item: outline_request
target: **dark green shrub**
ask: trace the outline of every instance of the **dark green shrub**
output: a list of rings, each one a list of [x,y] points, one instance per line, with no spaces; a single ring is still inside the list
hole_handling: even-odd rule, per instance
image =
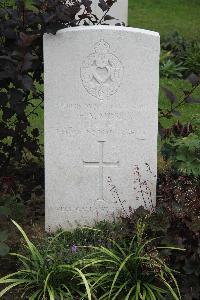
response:
[[[187,74],[192,72],[198,75],[200,75],[200,42],[193,41],[190,45],[187,46],[184,57],[184,65],[187,70]]]
[[[73,254],[74,250],[70,248],[68,252],[72,254],[65,258],[69,261],[65,264],[64,260],[61,264],[55,257],[50,256],[51,247],[56,240],[57,236],[50,242],[44,252],[40,252],[34,244],[30,241],[25,233],[19,225],[13,221],[21,233],[25,241],[25,245],[24,247],[26,255],[13,253],[18,259],[20,264],[18,271],[12,274],[10,274],[0,279],[0,285],[6,285],[6,287],[1,290],[0,295],[1,299],[7,292],[16,287],[17,286],[22,299],[49,299],[53,300],[58,299],[68,299],[74,300],[77,296],[86,299],[91,300],[91,294],[89,285],[85,276],[79,267],[82,263]]]
[[[183,76],[183,74],[186,69],[181,62],[179,63],[177,63],[170,58],[168,58],[166,59],[160,63],[160,75],[161,77],[172,78],[182,78]]]
[[[8,173],[8,168],[20,162],[27,163],[27,157],[34,157],[38,159],[43,159],[39,137],[40,133],[38,128],[30,128],[30,116],[36,115],[36,109],[43,104],[43,92],[39,87],[43,82],[43,34],[46,33],[56,34],[57,30],[68,27],[78,26],[81,24],[87,25],[92,24],[104,24],[108,16],[107,14],[116,0],[100,0],[99,5],[102,10],[102,17],[100,20],[92,13],[91,6],[92,1],[84,0],[80,1],[76,0],[67,1],[63,0],[46,1],[36,0],[31,0],[31,8],[28,1],[19,0],[15,1],[8,1],[8,7],[5,0],[0,7],[0,129],[0,173],[4,174]]]
[[[41,253],[45,252],[48,247],[49,243],[51,243],[50,253],[49,254],[61,263],[67,263],[69,256],[70,258],[70,253],[69,249],[75,245],[78,251],[76,253],[73,257],[83,258],[90,253],[90,246],[97,246],[102,245],[107,246],[110,244],[109,239],[116,239],[120,237],[122,239],[126,237],[126,232],[123,227],[121,222],[111,222],[103,221],[96,224],[94,228],[88,227],[81,227],[74,230],[72,232],[68,231],[64,232],[58,231],[58,235],[55,241],[54,236],[56,235],[52,234],[48,234],[46,238],[41,241],[36,240],[35,244]],[[63,234],[59,235],[60,232]],[[52,239],[54,241],[52,244]]]
[[[174,272],[168,267],[166,263],[159,255],[159,249],[155,247],[152,239],[148,240],[144,233],[146,225],[143,221],[138,220],[133,233],[129,236],[129,240],[125,240],[117,244],[114,240],[110,241],[105,235],[103,241],[96,240],[97,237],[102,236],[103,232],[107,232],[107,227],[110,223],[101,223],[100,228],[103,224],[102,232],[98,229],[82,228],[82,238],[89,236],[88,233],[94,238],[94,244],[98,243],[102,246],[79,246],[67,243],[73,235],[69,233],[65,236],[65,232],[60,232],[52,238],[48,239],[41,245],[36,247],[28,238],[26,234],[18,224],[13,221],[23,236],[25,243],[23,250],[19,255],[15,253],[11,254],[17,257],[19,261],[18,271],[8,275],[0,279],[0,284],[7,286],[0,291],[0,298],[12,289],[17,287],[19,295],[24,299],[49,299],[53,300],[72,299],[128,299],[165,299],[165,296],[169,294],[172,299],[180,299],[178,285],[174,276]],[[74,238],[81,239],[78,233],[81,231],[76,229]],[[62,239],[62,244],[60,248],[62,252],[59,251],[59,246]],[[65,253],[63,253],[63,247],[65,247]],[[120,227],[124,223],[120,223]]]
[[[189,45],[190,41],[188,41],[181,35],[177,32],[173,32],[173,33],[167,36],[161,41],[161,45],[163,49],[169,51],[173,53],[174,57],[179,57],[181,61],[182,56],[183,57],[187,47]]]
[[[134,237],[128,243],[126,240],[119,242],[111,241],[110,247],[106,247],[102,246],[93,248],[95,252],[91,256],[91,258],[85,260],[86,265],[84,269],[88,269],[92,274],[89,279],[97,295],[97,299],[102,300],[121,299],[132,300],[162,299],[166,299],[167,295],[170,295],[170,299],[181,299],[179,289],[173,272],[159,255],[158,249],[152,244],[153,240],[147,239],[144,233],[146,226],[143,220],[138,220],[136,225]]]
[[[200,204],[199,200],[200,190],[199,179],[194,180],[187,176],[177,176],[170,173],[166,173],[159,177],[158,184],[158,196],[157,205],[154,212],[151,214],[143,208],[141,207],[135,211],[129,219],[124,219],[127,228],[130,228],[129,235],[140,217],[146,218],[147,229],[146,233],[149,238],[158,238],[159,245],[164,246],[171,246],[175,245],[187,251],[182,252],[163,249],[162,254],[165,259],[173,269],[179,272],[177,279],[178,281],[182,297],[185,300],[200,300],[200,234]]]
[[[190,133],[189,135],[185,137],[181,137],[177,138],[173,137],[171,138],[162,145],[162,147],[161,151],[165,159],[170,159],[171,163],[173,169],[180,174],[192,175],[197,177],[200,176],[200,128],[193,133]]]
[[[182,66],[184,68],[181,71],[182,76],[186,77],[187,76],[191,73],[195,73],[196,75],[200,75],[200,45],[198,41],[188,40],[187,40],[178,33],[174,32],[163,40],[161,44],[161,48],[166,51],[170,52],[170,56],[173,62],[173,66],[170,67],[174,70],[176,65]]]
[[[200,204],[199,200],[200,190],[199,180],[186,176],[180,176],[170,173],[166,173],[158,177],[158,197],[157,206],[152,214],[141,207],[135,211],[130,211],[130,215],[122,218],[112,223],[102,222],[96,225],[94,229],[88,227],[77,229],[73,232],[60,232],[56,235],[47,235],[47,237],[34,242],[41,256],[46,258],[44,263],[47,269],[51,267],[48,264],[56,266],[66,264],[79,264],[79,268],[88,267],[82,270],[87,280],[94,298],[99,300],[107,292],[98,285],[97,280],[101,270],[110,265],[104,261],[113,253],[120,256],[121,262],[123,259],[122,250],[127,258],[129,254],[133,254],[137,244],[137,228],[138,220],[145,220],[146,227],[143,233],[143,245],[145,240],[151,240],[142,250],[145,257],[152,253],[154,254],[153,259],[161,258],[162,261],[178,272],[176,276],[180,289],[181,294],[184,300],[199,300],[200,296],[200,288],[199,284],[200,274],[200,214]],[[97,264],[91,265],[91,251],[94,251],[92,259],[102,256],[104,259]],[[29,258],[30,254],[25,247],[19,254]],[[110,262],[113,267],[110,272],[118,267],[114,264],[116,256]],[[165,300],[172,300],[172,296],[169,296],[163,292]],[[186,249],[186,251],[178,251],[174,250],[174,245],[182,249]],[[109,277],[107,293],[111,286],[111,277]],[[116,284],[113,291],[117,293],[116,289],[120,286]],[[123,280],[126,276],[120,276],[117,280]],[[90,277],[91,273],[96,274],[93,278]],[[160,285],[156,285],[159,289],[164,287]],[[135,236],[135,240],[131,243],[133,236]],[[131,244],[134,248],[128,248]],[[140,261],[142,268],[142,258]],[[106,285],[106,281],[101,283]],[[144,273],[138,273],[139,276]]]

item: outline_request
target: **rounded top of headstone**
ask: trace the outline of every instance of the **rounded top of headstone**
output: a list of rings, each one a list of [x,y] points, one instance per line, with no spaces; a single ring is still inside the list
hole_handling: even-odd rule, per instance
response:
[[[144,29],[129,27],[121,26],[103,25],[96,25],[92,26],[81,26],[65,28],[58,31],[58,33],[72,32],[81,31],[97,31],[95,30],[104,31],[122,31],[142,34],[147,35],[154,36],[158,38],[160,37],[159,33],[154,31]]]

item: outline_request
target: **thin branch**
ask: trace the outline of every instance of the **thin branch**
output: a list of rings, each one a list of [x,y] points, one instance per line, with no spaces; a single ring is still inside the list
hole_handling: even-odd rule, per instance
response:
[[[161,113],[160,119],[161,118],[165,118],[170,117],[170,116],[174,110],[180,107],[185,104],[185,100],[192,95],[195,90],[200,86],[200,82],[192,88],[183,98],[183,99],[180,100],[178,104],[173,107],[172,103],[171,105],[171,109],[166,112],[168,113],[164,113],[162,110]]]
[[[112,6],[114,3],[106,10],[106,11],[100,20],[97,24],[98,25],[102,24],[101,23],[104,19],[107,14],[110,10]]]
[[[38,107],[43,103],[43,98],[38,105],[27,115],[27,119],[31,114],[33,114]]]

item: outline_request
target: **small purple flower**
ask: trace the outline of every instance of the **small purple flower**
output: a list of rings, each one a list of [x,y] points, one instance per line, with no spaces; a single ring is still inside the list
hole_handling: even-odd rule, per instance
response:
[[[74,245],[72,245],[71,249],[72,253],[76,253],[77,251],[77,247],[74,243]]]

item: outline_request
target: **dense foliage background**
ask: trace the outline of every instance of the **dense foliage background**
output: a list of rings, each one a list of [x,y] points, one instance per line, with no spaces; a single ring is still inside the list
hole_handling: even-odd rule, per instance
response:
[[[154,0],[142,1],[130,1],[129,6],[130,25],[137,27],[142,27],[161,31],[161,47],[160,70],[161,82],[159,106],[158,171],[158,182],[157,193],[158,202],[155,212],[151,215],[141,208],[120,219],[113,223],[105,223],[97,224],[98,234],[79,230],[59,238],[52,250],[51,255],[56,258],[60,254],[60,262],[64,261],[71,249],[66,252],[66,245],[72,247],[104,244],[110,247],[108,240],[124,241],[129,245],[133,236],[136,235],[136,225],[139,219],[145,221],[145,234],[147,238],[159,238],[159,243],[153,246],[177,246],[187,251],[160,250],[160,254],[171,267],[179,272],[177,277],[184,300],[200,300],[200,294],[200,205],[200,90],[200,42],[198,35],[200,28],[197,15],[200,11],[200,4],[196,1],[189,1],[183,0],[181,5],[175,0],[171,0],[164,4]],[[16,270],[16,261],[7,255],[10,250],[20,249],[20,238],[9,218],[19,221],[26,229],[39,247],[46,251],[49,246],[49,241],[54,238],[45,234],[43,229],[44,217],[44,180],[43,147],[43,46],[42,37],[44,33],[55,34],[61,28],[74,26],[94,24],[104,24],[113,17],[109,15],[110,8],[117,1],[107,0],[99,0],[99,5],[102,10],[102,18],[98,19],[91,11],[91,0],[71,0],[67,2],[63,0],[25,0],[13,0],[0,2],[0,258],[0,275]],[[79,250],[77,255],[82,259],[86,253]],[[180,32],[171,33],[174,28]],[[170,13],[173,8],[177,14]],[[117,20],[116,25],[123,25]]]

